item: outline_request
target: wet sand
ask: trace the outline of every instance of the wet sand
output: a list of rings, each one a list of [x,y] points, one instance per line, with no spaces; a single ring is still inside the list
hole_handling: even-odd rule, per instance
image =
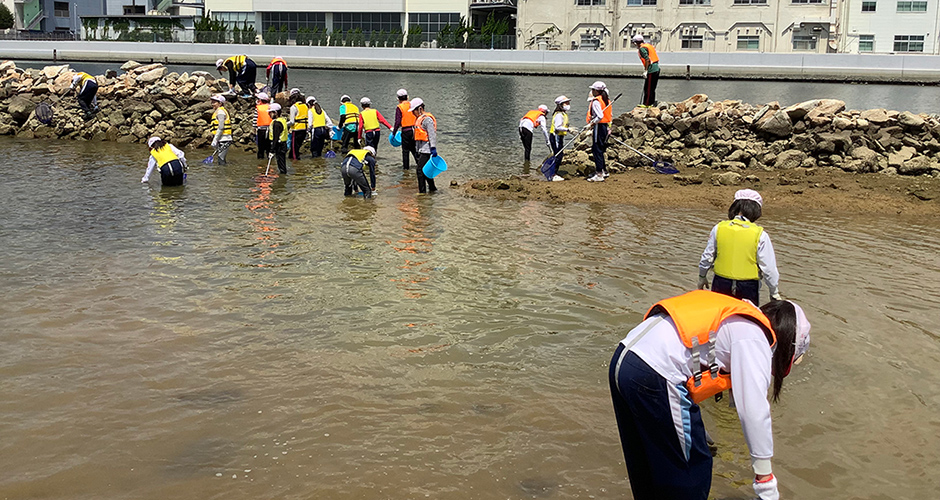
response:
[[[692,208],[716,207],[727,208],[736,190],[746,188],[757,189],[763,195],[765,210],[808,211],[827,213],[872,214],[914,216],[940,215],[940,179],[929,177],[909,177],[879,174],[854,174],[835,169],[798,169],[782,171],[747,173],[747,180],[735,186],[714,185],[710,179],[716,170],[685,168],[678,176],[657,174],[642,168],[611,175],[604,183],[591,183],[578,176],[562,182],[547,182],[534,174],[503,179],[471,180],[457,187],[471,197],[494,197],[498,199],[535,200],[566,203],[571,202],[624,204],[643,207],[654,206]],[[698,177],[703,183],[693,184],[676,179]]]

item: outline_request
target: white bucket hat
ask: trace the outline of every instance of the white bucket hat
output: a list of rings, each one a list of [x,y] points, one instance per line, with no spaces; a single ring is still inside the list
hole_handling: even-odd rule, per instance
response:
[[[547,113],[549,110],[549,108],[545,105],[544,104],[538,106],[538,110],[544,113]]]
[[[640,43],[644,42],[644,38],[642,35],[638,34],[633,36],[633,42]]]
[[[365,146],[363,149],[374,156],[375,156],[376,152],[374,148],[371,146]]]
[[[259,92],[256,96],[257,99],[263,101],[269,101],[270,99],[269,95],[268,94],[263,92]]]
[[[282,108],[280,104],[276,103],[272,103],[268,108],[269,113],[270,112],[274,112],[281,111]]]
[[[371,99],[367,97],[362,97],[360,101],[360,104],[364,105],[367,104],[371,105],[372,103]]]
[[[554,101],[557,104],[561,104],[565,102],[570,102],[570,99],[563,95],[557,97]]]
[[[603,91],[601,90],[606,90],[607,87],[605,83],[601,81],[595,81],[590,87],[591,89],[596,90]]]
[[[151,137],[148,141],[148,147],[150,147],[152,148],[154,144],[162,140],[161,139],[161,138],[154,136],[155,137]]]
[[[397,91],[397,96],[400,97],[407,97],[408,93],[406,89],[402,88]]]
[[[216,61],[216,65],[217,69],[218,69],[222,68],[224,64],[224,60],[220,58]]]
[[[343,102],[347,101],[351,101],[351,98],[347,95],[343,95],[342,97],[341,95],[340,101]]]
[[[413,111],[424,104],[424,101],[420,98],[416,98],[412,100],[411,99],[409,111]]]
[[[756,191],[751,189],[741,189],[736,192],[734,199],[737,200],[751,200],[757,202],[762,208],[762,198],[760,194]]]
[[[220,103],[224,103],[226,102],[225,97],[219,94],[215,94],[210,97],[210,100],[212,100],[216,101]]]

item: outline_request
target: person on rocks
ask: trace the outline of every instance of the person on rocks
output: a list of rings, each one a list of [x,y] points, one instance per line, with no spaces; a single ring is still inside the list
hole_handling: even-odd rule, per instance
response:
[[[570,99],[563,95],[557,97],[554,102],[556,106],[552,116],[552,120],[550,128],[550,144],[554,158],[554,163],[557,172],[557,165],[560,165],[564,157],[563,149],[565,137],[570,130],[569,125],[568,111],[570,110]],[[563,177],[553,173],[550,180],[555,181],[564,181]]]
[[[380,124],[391,130],[392,126],[379,111],[371,107],[372,103],[368,97],[363,97],[360,101],[362,109],[360,113],[360,129],[363,133],[364,144],[372,147],[377,151],[381,135]]]
[[[296,161],[300,159],[301,153],[301,148],[307,136],[308,122],[309,117],[304,95],[296,87],[290,90],[290,99],[291,105],[288,123],[291,128],[291,135],[290,156],[292,160]]]
[[[371,146],[366,146],[361,149],[354,149],[349,151],[343,161],[341,167],[341,172],[345,187],[344,196],[352,196],[355,188],[362,191],[364,198],[368,199],[372,197],[375,186],[375,166],[376,168],[375,149]],[[364,168],[367,164],[370,170],[371,183],[365,178]]]
[[[274,57],[266,68],[266,78],[270,83],[270,89],[271,95],[275,96],[283,90],[288,84],[288,66],[285,60],[280,57]]]
[[[413,156],[417,163],[417,152],[415,148],[414,133],[414,125],[416,117],[410,110],[410,103],[407,90],[402,88],[397,91],[397,96],[399,103],[396,109],[395,124],[391,132],[394,136],[400,129],[401,131],[402,166],[404,171],[410,169],[410,156]]]
[[[270,126],[271,120],[268,110],[270,100],[269,95],[263,92],[259,92],[256,96],[257,100],[255,113],[256,129],[257,159],[265,159],[270,149],[270,143],[268,139],[268,127]]]
[[[90,120],[100,109],[97,104],[97,96],[98,85],[95,77],[83,72],[79,72],[73,76],[69,90],[70,92],[74,89],[77,93],[77,100],[81,109],[84,113],[84,120]]]
[[[271,145],[268,155],[269,160],[276,157],[278,171],[282,174],[287,174],[287,162],[286,158],[288,149],[287,145],[289,136],[289,126],[285,118],[281,116],[281,106],[276,103],[272,103],[268,108],[268,112],[271,119],[271,123],[268,130],[268,139]]]
[[[611,100],[607,91],[606,85],[601,81],[596,81],[590,86],[591,94],[587,116],[587,124],[593,128],[592,135],[592,154],[595,165],[595,174],[586,180],[592,182],[603,182],[609,175],[606,169],[605,154],[609,132],[609,127],[612,120]]]
[[[312,157],[316,158],[322,156],[324,147],[326,140],[330,138],[332,128],[334,125],[331,119],[313,96],[310,96],[306,98],[308,109],[308,122],[311,140],[311,149]]]
[[[220,165],[227,165],[227,152],[233,142],[232,131],[232,125],[229,113],[224,106],[225,97],[219,94],[215,94],[209,98],[213,108],[210,133],[214,134],[211,144],[215,151],[214,155],[218,160]]]
[[[633,37],[633,43],[637,47],[639,56],[644,68],[643,74],[645,81],[642,96],[641,106],[646,107],[651,107],[656,105],[656,89],[660,73],[659,59],[655,47],[650,44],[645,42],[642,35],[638,34]]]
[[[255,83],[257,75],[257,67],[253,60],[244,55],[237,55],[224,59],[218,59],[216,63],[217,69],[221,75],[227,69],[229,76],[229,92],[234,92],[236,84],[240,89],[240,91],[247,95],[253,95],[258,91],[255,87]]]
[[[151,137],[148,141],[148,146],[150,154],[147,170],[141,179],[141,183],[147,183],[155,170],[159,168],[162,185],[166,187],[173,186],[182,186],[185,178],[185,172],[188,167],[186,161],[184,152],[180,150],[171,144],[164,141],[159,137]]]
[[[424,174],[423,168],[430,158],[437,156],[437,127],[436,118],[425,110],[425,104],[421,98],[416,98],[410,101],[410,111],[416,118],[414,128],[414,135],[416,147],[418,153],[416,169],[419,193],[433,192],[437,190],[434,180]]]
[[[537,109],[528,111],[519,122],[519,133],[524,149],[524,161],[529,162],[531,153],[534,128],[541,128],[545,139],[545,143],[547,147],[551,148],[549,134],[545,118],[549,111],[548,107],[544,105],[540,105]]]
[[[637,500],[707,500],[711,484],[712,460],[698,404],[729,389],[750,453],[754,474],[753,489],[761,500],[778,500],[777,482],[772,472],[773,441],[770,403],[766,397],[772,383],[772,401],[778,401],[785,378],[806,352],[810,342],[810,325],[802,308],[790,301],[771,302],[759,309],[751,303],[709,291],[697,290],[658,302],[646,313],[644,321],[630,331],[617,347],[609,366],[609,385],[633,498]]]
[[[743,189],[737,191],[728,212],[728,220],[717,223],[711,230],[707,244],[700,259],[698,289],[708,289],[707,272],[714,266],[714,273],[712,291],[748,300],[755,304],[759,304],[760,278],[767,284],[771,300],[781,300],[779,289],[779,277],[774,250],[769,235],[755,222],[762,216],[762,197],[757,191],[750,189]]]
[[[339,109],[340,117],[339,119],[340,127],[342,127],[341,148],[343,152],[347,151],[348,144],[352,141],[353,149],[359,149],[358,130],[360,113],[358,108],[351,102],[351,98],[347,95],[341,96],[341,105]]]

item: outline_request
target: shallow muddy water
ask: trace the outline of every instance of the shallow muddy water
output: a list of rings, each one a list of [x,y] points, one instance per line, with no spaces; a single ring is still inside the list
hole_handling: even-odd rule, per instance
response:
[[[709,230],[725,209],[687,210],[465,199],[446,186],[449,180],[518,172],[514,131],[492,129],[494,148],[462,132],[442,132],[452,165],[434,196],[416,196],[414,171],[402,172],[387,143],[380,150],[379,196],[373,200],[343,199],[338,159],[297,162],[290,175],[261,183],[264,163],[235,152],[228,167],[199,165],[208,152],[189,152],[191,167],[186,187],[163,189],[139,185],[147,156],[142,145],[0,139],[0,248],[0,437],[0,498],[96,499],[383,498],[630,498],[607,385],[607,363],[617,343],[653,302],[695,286],[698,259]],[[789,379],[781,404],[774,406],[775,468],[784,498],[933,498],[940,487],[935,471],[940,462],[940,222],[777,212],[769,202],[763,221],[776,246],[784,295],[801,302],[814,326],[811,353]],[[752,496],[747,452],[734,411],[711,402],[703,405],[707,426],[719,443],[712,497],[742,499]],[[499,95],[474,87],[452,97],[458,102],[484,102]],[[457,112],[437,114],[460,131],[463,117]],[[413,85],[386,79],[382,86]]]

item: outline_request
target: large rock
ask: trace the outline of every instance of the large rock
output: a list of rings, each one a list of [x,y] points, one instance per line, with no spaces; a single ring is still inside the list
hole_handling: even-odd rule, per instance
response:
[[[138,83],[144,84],[151,83],[158,80],[164,76],[167,72],[167,67],[161,66],[145,72],[138,75],[136,79]]]
[[[867,147],[861,146],[853,149],[851,155],[852,158],[859,161],[863,167],[867,170],[874,168],[879,162],[881,155]]]
[[[178,110],[179,108],[172,100],[168,99],[161,99],[153,103],[159,113],[165,116],[168,116],[172,113]]]
[[[794,122],[802,119],[812,110],[819,106],[821,100],[815,99],[792,105],[784,109],[784,110]]]
[[[845,109],[845,105],[844,101],[832,99],[821,99],[817,107],[814,108],[806,115],[805,120],[818,127],[831,123],[835,115]]]
[[[898,168],[905,162],[913,158],[916,153],[915,148],[905,146],[900,148],[900,150],[894,153],[888,154],[888,166]],[[901,171],[900,167],[898,171]]]
[[[35,109],[37,103],[25,97],[18,95],[13,98],[6,111],[11,114],[12,117],[17,124],[23,124],[28,118]]]
[[[208,86],[201,86],[191,95],[191,100],[196,101],[203,101],[207,100],[212,96],[211,91]]]
[[[153,64],[144,65],[138,66],[129,72],[135,75],[139,75],[164,66],[160,63],[151,63]]]
[[[898,118],[898,122],[903,126],[914,129],[921,129],[924,127],[925,121],[923,117],[915,114],[908,111],[906,111],[899,114]]]
[[[880,109],[873,109],[862,111],[859,116],[859,118],[877,126],[885,125],[889,120],[887,112],[884,108]]]
[[[757,127],[758,131],[772,136],[781,137],[787,137],[793,132],[793,124],[788,114],[782,110],[778,110],[759,123]]]
[[[123,64],[120,68],[121,70],[126,72],[131,71],[142,66],[142,64],[132,60],[130,60]]]
[[[713,175],[712,180],[714,184],[726,186],[734,186],[740,184],[743,177],[740,173],[732,171],[728,171]]]
[[[57,66],[47,66],[43,68],[42,72],[44,76],[48,79],[53,79],[62,73],[68,71],[68,65],[61,65]]]
[[[136,112],[143,114],[149,113],[153,109],[153,105],[148,102],[137,100],[128,100],[123,103],[122,107],[126,116]]]
[[[932,169],[939,167],[936,164],[931,162],[930,159],[923,155],[919,155],[904,162],[898,169],[898,173],[905,175],[918,175],[930,173]]]
[[[774,165],[774,169],[791,169],[800,167],[807,156],[804,152],[797,150],[787,150],[777,156]]]
[[[4,73],[10,70],[14,70],[16,67],[15,62],[11,60],[7,60],[0,63],[0,74]]]

